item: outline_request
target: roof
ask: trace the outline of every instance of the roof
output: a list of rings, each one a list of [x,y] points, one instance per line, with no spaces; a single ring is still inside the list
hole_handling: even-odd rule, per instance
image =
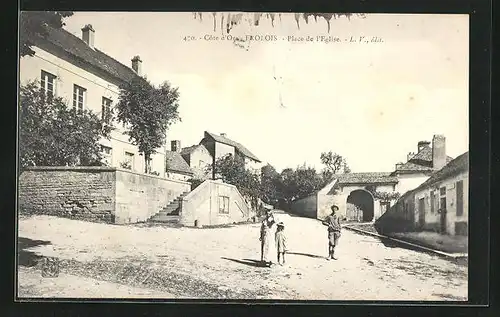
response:
[[[450,177],[456,176],[458,174],[464,172],[468,172],[469,168],[469,152],[465,152],[465,153],[459,156],[451,161],[441,169],[433,174],[432,176],[414,190],[415,191],[427,187],[431,186]]]
[[[187,162],[184,160],[179,152],[168,151],[167,150],[165,154],[166,160],[166,171],[177,172],[191,175],[194,173],[193,172]]]
[[[190,154],[194,151],[200,146],[203,146],[199,144],[197,145],[193,145],[188,147],[182,148],[180,153],[181,153],[182,156]]]
[[[395,176],[391,176],[391,173],[379,172],[375,172],[371,173],[353,173],[337,174],[332,177],[337,180],[337,184],[341,185],[344,184],[393,184],[398,183],[398,178]]]
[[[430,146],[426,145],[416,154],[412,157],[411,157],[409,161],[398,167],[395,172],[415,172],[434,171],[433,167],[432,150]],[[447,156],[446,162],[449,163],[454,158]]]
[[[205,131],[205,137],[209,137],[217,142],[229,145],[235,147],[239,152],[245,156],[250,158],[260,163],[261,161],[252,153],[245,147],[243,145],[228,138],[215,134]]]
[[[76,62],[83,62],[106,73],[114,78],[124,82],[130,82],[133,78],[138,76],[131,68],[121,63],[98,49],[89,47],[83,40],[62,28],[53,28],[47,25],[48,37],[43,37],[39,35],[31,35],[30,40],[36,46],[50,51],[54,46],[63,51]]]

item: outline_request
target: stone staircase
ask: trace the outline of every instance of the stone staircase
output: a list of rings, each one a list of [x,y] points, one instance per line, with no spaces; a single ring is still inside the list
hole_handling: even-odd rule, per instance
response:
[[[182,199],[190,192],[184,192],[165,207],[163,208],[157,213],[151,217],[148,221],[153,222],[172,223],[176,223],[179,221],[180,215],[179,213]]]

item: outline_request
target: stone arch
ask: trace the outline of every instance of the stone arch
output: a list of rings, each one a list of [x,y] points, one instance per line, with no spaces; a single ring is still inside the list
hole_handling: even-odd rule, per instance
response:
[[[347,220],[363,222],[368,222],[373,221],[374,217],[374,198],[372,194],[368,191],[363,189],[358,189],[351,191],[347,198],[346,203],[346,214]]]

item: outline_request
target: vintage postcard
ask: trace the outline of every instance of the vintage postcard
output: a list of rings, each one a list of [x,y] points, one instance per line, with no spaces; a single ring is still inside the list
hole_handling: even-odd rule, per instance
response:
[[[457,14],[377,14],[198,12],[22,12],[20,17],[19,102],[19,153],[16,300],[57,299],[192,299],[275,300],[464,301],[468,300],[469,136],[469,16]]]

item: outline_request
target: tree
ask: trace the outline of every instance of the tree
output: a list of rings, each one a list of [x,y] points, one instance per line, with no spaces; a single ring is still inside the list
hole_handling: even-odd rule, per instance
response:
[[[99,142],[102,137],[108,138],[112,128],[108,126],[104,126],[97,115],[88,110],[78,111],[72,107],[68,107],[61,98],[54,98],[45,94],[38,83],[31,82],[20,88],[19,131],[19,151],[21,167],[34,166],[49,166],[100,165],[102,160]]]
[[[262,198],[265,202],[270,203],[277,202],[282,196],[280,185],[281,185],[281,176],[272,165],[268,164],[261,168],[261,184]]]
[[[47,26],[54,28],[62,28],[65,24],[62,20],[73,15],[73,12],[69,11],[22,11],[20,17],[20,48],[20,57],[27,56],[33,56],[35,52],[31,48],[33,44],[32,41],[33,37],[43,36],[44,37],[48,35]]]
[[[178,103],[179,95],[178,88],[174,88],[166,81],[157,88],[152,85],[147,79],[140,77],[135,77],[130,83],[122,87],[120,91],[119,101],[117,105],[117,120],[126,126],[126,132],[129,136],[129,140],[138,147],[139,152],[144,155],[145,167],[145,173],[149,173],[151,169],[151,156],[155,153],[157,149],[165,144],[166,134],[170,125],[181,120],[178,111],[179,104]]]
[[[244,162],[241,158],[228,154],[216,160],[215,166],[206,167],[210,170],[214,170],[216,175],[221,177],[223,182],[236,186],[243,196],[250,199],[253,207],[256,208],[257,206],[258,199],[260,199],[262,194],[261,189],[261,185],[257,175],[245,169]]]
[[[334,174],[343,173],[350,173],[351,171],[347,163],[346,159],[339,154],[334,152],[330,151],[328,152],[322,152],[320,157],[321,161],[325,166],[325,168],[322,172],[323,179],[326,183],[332,180]]]

